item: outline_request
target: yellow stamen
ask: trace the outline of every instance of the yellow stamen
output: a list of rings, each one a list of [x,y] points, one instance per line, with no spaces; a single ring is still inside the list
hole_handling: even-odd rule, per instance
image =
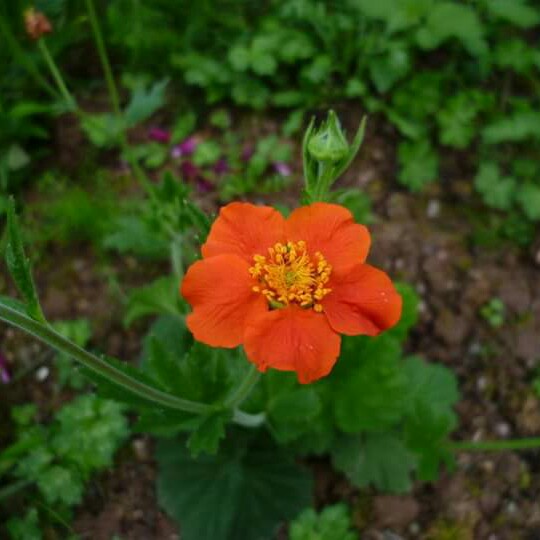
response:
[[[260,292],[268,301],[271,307],[285,307],[291,304],[295,304],[305,308],[312,308],[319,313],[323,311],[323,307],[320,302],[332,290],[325,286],[329,280],[332,268],[320,252],[316,252],[314,256],[310,256],[307,250],[306,242],[302,241],[294,242],[290,241],[285,244],[279,243],[268,249],[268,256],[257,254],[253,257],[254,263],[249,269],[250,275],[256,280],[256,284],[251,288],[255,292]]]

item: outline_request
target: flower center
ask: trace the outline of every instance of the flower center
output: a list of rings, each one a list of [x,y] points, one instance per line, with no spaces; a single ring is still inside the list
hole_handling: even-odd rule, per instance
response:
[[[254,265],[248,269],[252,277],[259,283],[251,289],[262,294],[267,298],[270,305],[275,308],[282,308],[290,304],[297,304],[304,308],[312,308],[318,312],[322,312],[323,308],[320,302],[332,289],[326,287],[332,268],[320,252],[315,253],[314,257],[310,257],[304,241],[278,243],[268,249],[268,256],[258,254],[253,257]]]

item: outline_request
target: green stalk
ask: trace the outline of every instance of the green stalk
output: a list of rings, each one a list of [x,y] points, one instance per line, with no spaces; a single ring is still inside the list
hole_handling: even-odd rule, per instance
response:
[[[50,346],[68,355],[86,367],[99,375],[124,388],[136,395],[169,409],[178,410],[196,414],[202,414],[210,412],[213,408],[209,405],[180,398],[152,387],[131,377],[100,358],[88,352],[65,338],[48,326],[34,320],[26,315],[0,303],[0,319],[30,334]]]
[[[76,101],[69,91],[57,66],[49,51],[44,38],[42,38],[37,41],[38,47],[43,56],[56,84],[69,107],[72,111],[77,109]]]
[[[517,439],[494,441],[470,441],[454,442],[450,443],[449,448],[453,451],[465,451],[482,452],[516,450],[520,450],[531,449],[540,447],[540,438],[529,438],[527,439]]]
[[[98,52],[107,83],[109,93],[114,111],[116,115],[121,116],[119,93],[114,78],[102,34],[97,17],[93,0],[86,0],[87,9]]]
[[[250,364],[249,369],[244,379],[231,395],[225,402],[225,407],[234,409],[241,405],[246,398],[248,397],[252,390],[259,380],[261,375],[254,364]]]

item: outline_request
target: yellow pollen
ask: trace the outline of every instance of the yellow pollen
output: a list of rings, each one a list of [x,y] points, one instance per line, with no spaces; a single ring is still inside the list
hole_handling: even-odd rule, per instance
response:
[[[253,266],[249,268],[250,275],[256,280],[256,284],[252,287],[252,291],[262,294],[274,308],[278,305],[284,307],[290,304],[296,304],[304,308],[311,308],[320,313],[324,310],[320,302],[332,290],[326,286],[332,272],[332,268],[320,252],[316,252],[314,256],[310,256],[307,250],[306,242],[302,241],[294,242],[289,241],[285,244],[279,243],[268,249],[268,256],[257,254],[253,257]]]

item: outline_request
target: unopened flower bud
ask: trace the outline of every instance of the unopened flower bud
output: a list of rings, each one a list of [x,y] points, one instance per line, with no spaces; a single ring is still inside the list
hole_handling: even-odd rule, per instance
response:
[[[24,20],[26,32],[31,39],[38,40],[45,34],[52,32],[52,25],[46,15],[32,7],[24,11]]]
[[[349,145],[346,139],[337,116],[334,111],[330,111],[327,120],[310,138],[308,142],[307,148],[312,157],[319,161],[336,163],[344,159],[349,154]]]

